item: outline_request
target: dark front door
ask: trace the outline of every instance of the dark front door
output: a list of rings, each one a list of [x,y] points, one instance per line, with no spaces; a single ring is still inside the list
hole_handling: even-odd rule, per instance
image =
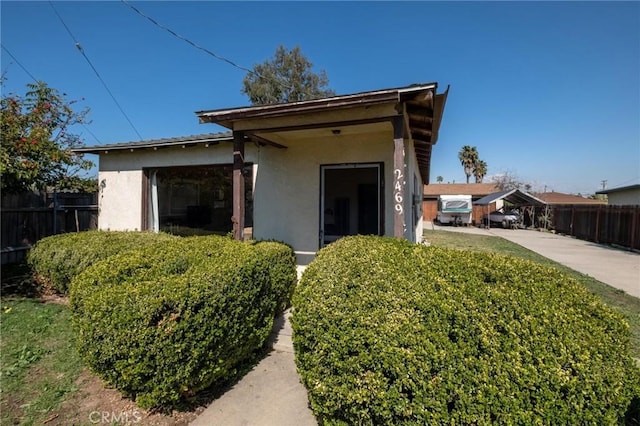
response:
[[[372,163],[360,164],[353,164],[329,165],[321,166],[320,247],[336,240],[346,235],[364,234],[383,235],[382,216],[382,163]]]

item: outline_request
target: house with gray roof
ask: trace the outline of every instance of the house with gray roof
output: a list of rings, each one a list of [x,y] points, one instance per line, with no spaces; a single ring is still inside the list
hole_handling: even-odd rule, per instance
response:
[[[608,204],[611,205],[640,205],[640,184],[636,184],[627,186],[602,190],[595,193],[598,194],[602,194],[607,196]]]

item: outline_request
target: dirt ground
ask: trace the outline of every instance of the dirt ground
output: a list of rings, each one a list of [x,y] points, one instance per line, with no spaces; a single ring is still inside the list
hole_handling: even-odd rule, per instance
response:
[[[186,412],[174,411],[170,413],[154,413],[140,408],[131,400],[122,396],[115,388],[109,388],[107,384],[86,369],[83,370],[75,383],[78,390],[65,400],[58,409],[50,413],[45,422],[50,426],[109,425],[113,424],[124,425],[177,426],[186,426],[198,416],[206,407],[198,407]],[[54,292],[46,290],[40,293],[40,297],[47,303],[56,303],[68,305],[69,301],[67,297],[62,297]]]
[[[47,419],[46,425],[61,426],[98,424],[103,425],[119,424],[124,425],[175,426],[186,426],[198,416],[206,407],[199,407],[191,411],[184,412],[174,411],[170,414],[152,413],[136,406],[134,402],[127,398],[123,398],[117,390],[107,387],[99,378],[84,369],[75,383],[79,390],[67,399],[57,410],[53,411]]]

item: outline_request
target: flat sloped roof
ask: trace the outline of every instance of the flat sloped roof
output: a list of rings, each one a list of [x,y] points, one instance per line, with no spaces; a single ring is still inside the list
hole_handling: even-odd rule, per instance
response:
[[[171,138],[165,138],[130,142],[107,144],[92,146],[87,146],[73,149],[74,152],[82,153],[99,154],[108,151],[118,151],[151,148],[163,148],[175,146],[183,146],[201,144],[217,144],[221,142],[233,141],[233,137],[231,132],[221,132],[217,133],[211,133]]]
[[[622,187],[614,188],[598,191],[597,190],[596,194],[607,194],[619,192],[632,190],[636,189],[640,189],[640,184],[633,184],[635,185],[631,185]]]

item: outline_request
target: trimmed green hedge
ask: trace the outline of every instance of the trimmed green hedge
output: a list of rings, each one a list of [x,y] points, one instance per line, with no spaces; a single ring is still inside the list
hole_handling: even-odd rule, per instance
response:
[[[292,321],[297,364],[314,412],[323,424],[399,425],[404,424],[621,424],[630,410],[633,397],[640,394],[639,371],[628,351],[628,326],[621,316],[602,304],[574,280],[556,270],[517,258],[420,246],[384,237],[345,237],[322,250],[304,273],[294,296]]]
[[[90,368],[108,382],[127,395],[132,396],[141,407],[174,407],[199,391],[230,378],[241,364],[251,358],[265,343],[271,331],[276,313],[286,305],[296,279],[295,260],[292,249],[286,245],[272,242],[243,243],[221,236],[183,238],[113,256],[90,267],[72,281],[70,295],[74,323],[79,335],[79,352]]]
[[[68,286],[72,278],[93,264],[110,256],[128,250],[138,248],[142,246],[170,240],[176,238],[167,234],[146,232],[104,231],[87,231],[85,232],[61,234],[48,237],[38,241],[29,251],[27,261],[36,275],[51,284],[52,288],[61,293],[67,293]]]

